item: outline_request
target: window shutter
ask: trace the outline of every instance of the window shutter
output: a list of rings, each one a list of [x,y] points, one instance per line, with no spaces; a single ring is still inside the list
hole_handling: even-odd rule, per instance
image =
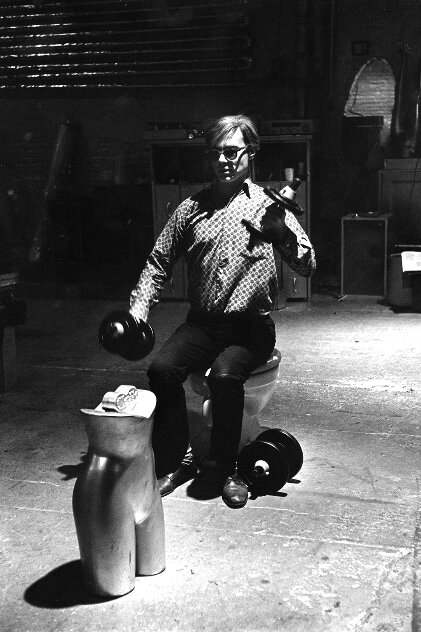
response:
[[[248,21],[243,0],[155,0],[66,0],[34,1],[3,0],[0,27],[0,87],[3,91],[21,89],[100,88],[229,85],[243,82],[251,63],[248,53],[250,42],[248,31]]]

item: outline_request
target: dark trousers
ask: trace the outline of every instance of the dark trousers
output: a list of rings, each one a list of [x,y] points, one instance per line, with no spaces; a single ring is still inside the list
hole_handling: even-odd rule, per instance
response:
[[[181,463],[189,443],[189,432],[185,394],[183,384],[191,372],[211,368],[208,383],[212,399],[213,426],[211,432],[211,446],[210,457],[215,460],[229,473],[234,472],[241,433],[244,399],[244,384],[252,371],[268,359],[275,345],[275,326],[270,316],[213,316],[190,311],[184,323],[180,325],[163,346],[149,368],[148,373],[150,387],[157,397],[157,402],[152,440],[158,477],[176,470]]]

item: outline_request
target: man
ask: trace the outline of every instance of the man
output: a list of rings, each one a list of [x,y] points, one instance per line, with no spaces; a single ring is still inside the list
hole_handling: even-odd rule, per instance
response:
[[[236,471],[236,461],[241,431],[244,400],[244,384],[252,371],[267,360],[275,346],[275,327],[270,315],[278,291],[273,246],[277,248],[287,263],[303,276],[309,276],[316,265],[311,243],[292,213],[279,211],[261,187],[252,183],[249,177],[250,164],[259,146],[257,131],[252,121],[244,115],[222,117],[210,124],[205,132],[208,159],[215,177],[211,186],[182,202],[175,211],[160,235],[130,298],[130,311],[135,318],[147,319],[150,306],[158,301],[161,288],[170,275],[174,262],[181,256],[185,257],[189,282],[188,297],[191,307],[185,322],[181,324],[164,345],[148,370],[149,384],[157,399],[153,438],[157,474],[162,495],[169,493],[179,485],[195,476],[196,470],[189,448],[189,431],[183,383],[191,372],[210,367],[210,373],[207,379],[212,399],[212,426],[209,457],[203,465],[200,475],[219,483],[224,503],[233,508],[244,507],[248,498],[248,488]],[[262,229],[265,239],[258,238],[247,222]]]

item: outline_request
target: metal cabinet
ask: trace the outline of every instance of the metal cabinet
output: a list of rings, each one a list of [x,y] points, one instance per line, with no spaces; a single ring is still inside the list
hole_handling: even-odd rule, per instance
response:
[[[385,159],[384,169],[380,171],[379,192],[379,209],[382,214],[390,214],[393,221],[394,238],[398,244],[421,244],[421,215],[419,210],[421,206],[421,164],[418,158]]]
[[[299,299],[308,300],[311,295],[311,284],[310,279],[300,276],[289,266],[283,262],[282,265],[282,283],[287,299]],[[304,181],[297,192],[296,199],[297,203],[303,208],[305,212],[303,216],[297,218],[300,224],[308,235],[310,231],[310,223],[309,204],[307,192],[308,192],[308,182]],[[285,186],[286,183],[281,185]]]
[[[390,214],[366,216],[359,216],[355,214],[350,214],[342,217],[341,224],[341,295],[369,295],[385,297],[387,284],[387,261],[390,238],[389,226]]]
[[[284,135],[266,135],[261,137],[261,146],[259,152],[257,152],[253,167],[254,171],[254,180],[262,186],[270,186],[276,188],[282,188],[289,182],[284,178],[293,170],[294,175],[301,178],[302,182],[297,192],[297,201],[305,212],[301,217],[297,218],[306,233],[310,236],[311,198],[311,169],[313,134],[286,134]],[[287,300],[308,300],[311,295],[311,288],[310,279],[301,277],[286,264],[280,261],[280,257],[275,253],[278,272],[278,282]]]

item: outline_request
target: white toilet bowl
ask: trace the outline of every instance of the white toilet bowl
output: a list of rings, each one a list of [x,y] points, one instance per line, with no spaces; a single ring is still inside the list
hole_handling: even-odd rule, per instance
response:
[[[254,370],[246,382],[244,386],[245,397],[242,430],[240,445],[240,449],[247,443],[254,440],[264,429],[259,424],[258,416],[270,400],[276,387],[280,370],[281,352],[275,348],[267,362]],[[212,414],[211,397],[206,378],[210,371],[210,368],[206,371],[192,373],[189,377],[190,385],[193,391],[203,397],[202,408],[202,420],[209,433],[212,423]]]

